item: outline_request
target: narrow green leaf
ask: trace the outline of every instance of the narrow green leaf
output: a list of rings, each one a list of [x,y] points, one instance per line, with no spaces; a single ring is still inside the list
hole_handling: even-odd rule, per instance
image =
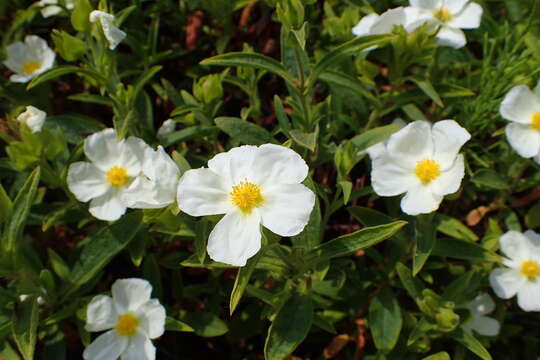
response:
[[[257,125],[238,118],[226,117],[220,117],[215,119],[216,125],[223,131],[233,138],[245,144],[258,145],[269,143],[276,143],[276,141],[268,131]]]
[[[2,223],[10,216],[12,209],[13,204],[11,200],[5,190],[4,188],[0,183],[0,224]]]
[[[280,128],[284,133],[286,135],[290,138],[289,134],[291,129],[291,125],[288,117],[284,110],[281,100],[278,95],[274,95],[274,108],[277,119],[280,126]]]
[[[326,70],[320,74],[319,79],[331,85],[341,87],[360,95],[371,100],[372,101],[377,103],[378,99],[357,79],[347,74],[341,72],[330,70]]]
[[[411,272],[408,267],[398,262],[396,265],[396,270],[399,277],[404,287],[412,298],[416,300],[422,298],[422,292],[424,287],[419,279],[413,277]]]
[[[369,324],[375,345],[379,350],[388,351],[392,350],[395,346],[398,340],[401,330],[403,321],[399,304],[389,287],[385,287],[372,301],[369,308]]]
[[[282,360],[291,354],[306,337],[311,327],[313,320],[313,305],[310,297],[295,293],[288,299],[279,311],[269,329],[265,344],[264,351],[266,360]]]
[[[54,271],[62,280],[67,281],[68,281],[71,271],[68,266],[64,261],[53,249],[49,248],[47,251],[50,265]]]
[[[81,93],[79,94],[75,94],[68,97],[71,100],[101,105],[111,107],[115,106],[112,100],[106,97],[98,95],[85,93]]]
[[[449,334],[451,337],[463,345],[472,352],[484,360],[492,360],[492,358],[488,351],[483,346],[474,336],[460,328],[459,328]]]
[[[409,79],[413,81],[413,82],[417,84],[420,89],[431,99],[435,102],[438,106],[443,107],[444,105],[439,95],[429,80],[425,79],[424,80],[415,78],[414,77]]]
[[[230,314],[231,316],[239,303],[242,297],[249,282],[249,280],[264,250],[260,250],[257,254],[248,260],[245,266],[240,268],[236,277],[235,281],[230,297]]]
[[[41,84],[46,82],[57,78],[61,76],[73,73],[80,73],[86,75],[95,80],[99,83],[104,84],[108,81],[96,72],[92,70],[70,65],[65,65],[63,66],[57,66],[33,78],[27,86],[27,91]]]
[[[165,330],[167,331],[188,332],[194,332],[193,328],[187,324],[181,321],[175,319],[171,317],[167,316],[166,319],[165,326]]]
[[[17,307],[13,316],[12,325],[12,330],[13,338],[20,352],[25,360],[34,360],[34,356],[37,334],[39,307],[35,296],[29,296]]]
[[[137,80],[134,85],[133,97],[132,100],[134,101],[144,86],[162,69],[162,66],[154,66],[144,72]]]
[[[464,224],[458,220],[454,218],[441,214],[437,214],[438,224],[437,230],[442,233],[457,239],[468,241],[478,241],[478,236]]]
[[[165,146],[169,146],[174,145],[181,142],[189,140],[196,137],[198,138],[210,135],[219,132],[219,128],[212,126],[191,126],[172,133],[168,135],[163,138],[162,143]]]
[[[351,139],[351,142],[354,144],[358,151],[363,151],[369,147],[379,143],[385,140],[393,134],[402,128],[402,126],[398,124],[389,124],[391,125],[382,126],[368,130],[358,135]]]
[[[447,352],[438,352],[438,353],[431,355],[428,356],[422,359],[423,360],[452,360]]]
[[[430,215],[421,215],[416,217],[417,222],[415,229],[415,242],[413,260],[413,276],[415,276],[422,268],[431,254],[437,240],[436,233],[436,226],[430,221],[434,218]]]
[[[194,330],[197,335],[204,337],[213,337],[220,336],[224,334],[229,330],[227,324],[214,314],[209,312],[187,312],[181,319],[182,322],[186,324]]]
[[[500,256],[474,243],[448,238],[439,238],[433,250],[432,254],[435,256],[441,256],[474,261],[479,261],[498,262],[502,259]]]
[[[297,129],[292,129],[289,133],[291,137],[295,142],[311,151],[315,151],[317,144],[318,131],[310,132],[312,133],[307,133]]]

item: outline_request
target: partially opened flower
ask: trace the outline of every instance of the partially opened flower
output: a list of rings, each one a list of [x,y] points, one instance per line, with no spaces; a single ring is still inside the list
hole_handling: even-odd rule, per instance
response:
[[[147,280],[133,278],[116,280],[112,286],[112,297],[101,295],[94,297],[87,307],[87,317],[85,329],[92,332],[108,331],[96,338],[84,351],[83,356],[84,360],[114,360],[120,357],[124,360],[153,360],[156,356],[156,350],[151,340],[159,337],[164,333],[165,327],[166,311],[157,299],[151,299],[152,286]]]
[[[57,15],[62,12],[62,7],[59,6],[59,0],[41,0],[37,2],[37,5],[43,7],[40,11],[43,17],[46,18]],[[64,1],[66,9],[71,10],[75,7],[75,0],[66,0]]]
[[[162,125],[160,127],[157,132],[157,137],[159,138],[163,138],[169,135],[174,132],[176,125],[174,121],[175,120],[169,119],[165,121],[164,121]]]
[[[491,314],[495,309],[495,304],[492,298],[487,293],[481,293],[472,300],[466,306],[470,313],[470,318],[463,324],[463,328],[469,331],[474,331],[481,335],[488,336],[498,336],[500,329],[500,324],[497,320],[485,315]]]
[[[500,237],[500,248],[506,257],[501,261],[505,268],[496,268],[491,272],[489,277],[490,283],[497,296],[504,299],[509,299],[517,294],[518,305],[525,311],[540,311],[540,234],[528,229],[525,233],[514,231],[509,231]]]
[[[210,256],[213,260],[237,266],[244,266],[247,260],[258,252],[261,246],[261,225],[281,236],[293,236],[299,234],[307,224],[315,202],[315,194],[301,183],[308,175],[308,167],[304,160],[293,150],[279,145],[266,144],[259,146],[241,146],[217,155],[208,162],[208,168],[193,169],[186,172],[181,179],[178,188],[178,203],[181,210],[192,216],[199,216],[225,214],[210,233],[207,249]]]
[[[482,7],[476,3],[466,0],[409,0],[412,8],[418,10],[418,17],[416,21],[416,26],[419,26],[427,22],[440,27],[436,36],[440,45],[456,48],[462,48],[466,43],[466,38],[464,32],[460,29],[470,29],[479,28],[483,11]],[[410,24],[413,29],[415,24]]]
[[[51,68],[55,60],[55,55],[54,51],[50,49],[46,41],[38,36],[32,35],[27,35],[25,39],[24,43],[19,41],[11,44],[7,47],[7,60],[3,62],[9,69],[15,73],[9,78],[13,82],[23,83],[27,82],[36,76]]]
[[[86,138],[84,144],[84,151],[90,162],[76,162],[70,165],[67,177],[68,187],[78,200],[84,202],[91,200],[89,209],[90,213],[98,219],[112,221],[117,220],[126,212],[127,204],[122,198],[135,177],[139,175],[143,167],[144,154],[148,146],[140,139],[133,137],[127,139],[119,140],[114,129],[105,129]]]
[[[25,111],[18,116],[17,119],[21,124],[24,124],[30,128],[32,133],[40,132],[41,131],[46,118],[46,113],[38,108],[31,106],[27,106]]]
[[[520,156],[527,158],[533,157],[536,162],[540,163],[540,82],[533,92],[527,86],[521,85],[513,87],[505,97],[500,107],[500,112],[502,117],[512,122],[506,126],[505,132],[508,140],[513,149],[517,151]]]
[[[89,18],[90,22],[94,23],[99,21],[104,34],[109,44],[109,49],[114,50],[121,41],[126,37],[126,33],[124,32],[114,25],[115,16],[99,10],[95,10],[90,13]]]
[[[417,215],[423,213],[429,213],[437,209],[444,196],[455,192],[459,189],[464,173],[464,160],[462,155],[458,153],[463,144],[470,139],[470,134],[453,120],[443,120],[432,125],[425,121],[416,121],[412,123],[390,136],[383,153],[373,159],[371,177],[373,189],[379,196],[394,196],[405,193],[401,201],[401,210],[410,215]]]

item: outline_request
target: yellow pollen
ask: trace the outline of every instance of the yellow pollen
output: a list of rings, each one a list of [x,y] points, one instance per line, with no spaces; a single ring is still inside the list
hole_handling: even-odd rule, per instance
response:
[[[452,20],[452,15],[448,10],[441,8],[434,10],[433,15],[435,18],[439,20],[443,23],[447,23]]]
[[[253,209],[262,205],[265,199],[262,196],[260,188],[258,185],[247,182],[240,182],[240,185],[233,186],[232,192],[230,193],[231,201],[236,206],[245,214],[250,214]]]
[[[116,187],[120,187],[124,185],[125,185],[128,180],[127,170],[124,168],[116,166],[113,166],[107,173],[107,181]]]
[[[28,61],[23,65],[22,72],[27,75],[31,75],[33,74],[40,69],[41,65],[38,62],[31,60],[29,61]]]
[[[427,184],[440,176],[440,166],[436,161],[429,159],[421,161],[417,162],[415,170],[415,175],[425,184]]]
[[[534,130],[540,131],[540,112],[535,112],[531,117],[531,125]]]
[[[118,316],[117,321],[117,325],[116,323],[115,329],[119,335],[124,336],[132,336],[136,334],[137,327],[139,326],[139,319],[130,313],[128,313]]]
[[[530,260],[526,260],[521,263],[521,267],[520,270],[522,274],[530,280],[532,280],[537,277],[540,273],[540,267],[537,262]]]

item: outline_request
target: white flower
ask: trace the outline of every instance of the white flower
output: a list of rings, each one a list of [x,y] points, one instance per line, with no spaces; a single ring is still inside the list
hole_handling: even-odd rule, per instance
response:
[[[497,296],[504,299],[508,299],[517,294],[518,304],[524,311],[540,311],[540,234],[528,229],[524,234],[516,231],[509,231],[500,237],[500,248],[506,257],[501,263],[507,267],[494,269],[489,276],[490,283]]]
[[[90,22],[94,23],[98,20],[100,22],[103,32],[106,38],[109,43],[109,49],[114,50],[119,43],[126,37],[126,33],[121,30],[117,27],[113,25],[114,19],[115,21],[115,16],[102,11],[95,10],[90,13],[89,18]]]
[[[86,138],[84,144],[84,151],[87,157],[92,162],[76,162],[70,165],[67,177],[68,187],[78,200],[84,202],[91,200],[89,209],[90,213],[98,219],[112,221],[117,220],[125,213],[127,205],[123,199],[124,194],[135,177],[139,175],[143,167],[144,154],[148,146],[140,139],[133,137],[123,140],[118,140],[115,130],[111,129],[105,129]]]
[[[481,293],[464,306],[470,311],[470,318],[462,325],[465,330],[474,331],[481,335],[488,336],[498,336],[500,329],[500,324],[496,319],[486,316],[494,311],[495,307],[495,303],[489,295],[485,293]]]
[[[122,198],[127,207],[132,208],[161,208],[173,203],[176,199],[178,184],[180,177],[180,170],[176,164],[164,150],[160,145],[156,151],[149,147],[145,149],[143,165],[140,176],[136,177],[126,191],[122,194]]]
[[[167,119],[169,120],[164,121],[160,128],[158,129],[157,133],[157,137],[159,138],[163,138],[169,135],[174,132],[176,126],[175,122],[171,119]]]
[[[516,150],[520,156],[527,158],[533,157],[536,162],[540,163],[540,82],[532,92],[527,86],[521,85],[513,87],[505,97],[500,107],[500,112],[502,117],[512,122],[507,125],[505,130],[507,138],[512,148]]]
[[[30,128],[32,133],[40,132],[41,131],[46,118],[46,113],[38,108],[31,106],[27,106],[26,111],[22,113],[17,117],[17,121],[24,124]]]
[[[53,67],[56,54],[49,48],[45,40],[35,35],[27,35],[24,42],[17,42],[10,44],[7,48],[7,52],[8,58],[4,63],[9,69],[15,73],[9,78],[13,82],[23,83],[27,82],[36,76]]]
[[[357,25],[352,29],[352,33],[357,37],[361,37],[369,35],[374,35],[387,34],[392,32],[394,26],[403,26],[407,31],[411,30],[409,26],[418,20],[418,9],[399,7],[388,10],[380,15],[373,13],[363,17]]]
[[[261,244],[260,224],[280,236],[293,236],[299,234],[307,224],[315,202],[315,194],[301,183],[308,175],[308,167],[304,160],[293,150],[279,145],[266,144],[259,146],[241,146],[217,155],[208,162],[208,168],[193,169],[186,172],[181,179],[178,188],[178,203],[181,210],[192,216],[201,216],[219,214],[225,214],[210,233],[207,248],[209,255],[213,260],[237,266],[244,266],[247,260],[259,251]]]
[[[58,0],[41,0],[37,2],[37,5],[43,7],[40,11],[43,17],[46,18],[57,15],[62,12],[62,8],[58,6]],[[65,5],[68,10],[72,10],[75,6],[75,0],[65,0]]]
[[[436,36],[440,45],[453,47],[457,49],[463,47],[466,43],[465,33],[460,29],[470,29],[479,28],[483,11],[482,7],[476,3],[465,0],[410,0],[410,6],[418,11],[418,18],[416,22],[417,27],[427,22],[440,27]],[[414,28],[415,24],[409,25]]]
[[[401,201],[401,210],[410,215],[417,215],[423,213],[429,213],[437,209],[444,196],[455,192],[459,189],[464,173],[464,160],[462,155],[458,153],[462,145],[470,139],[470,134],[453,120],[444,120],[432,125],[425,121],[415,121],[390,136],[386,145],[384,153],[373,159],[371,177],[373,189],[379,196],[395,196],[406,192]]]
[[[85,329],[91,332],[97,332],[109,330],[95,339],[84,351],[83,356],[84,360],[116,360],[119,356],[123,360],[153,360],[156,356],[156,350],[151,340],[159,337],[164,333],[166,313],[164,308],[157,299],[151,299],[152,286],[147,280],[133,278],[116,280],[112,287],[112,297],[101,295],[94,297],[87,307],[87,317]]]

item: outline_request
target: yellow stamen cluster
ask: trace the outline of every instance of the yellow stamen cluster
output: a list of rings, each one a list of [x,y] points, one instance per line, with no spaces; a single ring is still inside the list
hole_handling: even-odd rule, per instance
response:
[[[115,329],[119,335],[124,336],[132,336],[136,334],[137,329],[139,325],[139,319],[131,313],[128,313],[118,316],[117,321],[117,325],[116,323]]]
[[[41,65],[37,62],[33,60],[29,60],[31,61],[27,61],[23,66],[22,71],[25,75],[31,75],[33,74],[41,68]]]
[[[441,8],[434,10],[433,15],[434,17],[443,23],[447,23],[452,20],[452,15],[448,10]]]
[[[540,112],[535,112],[531,117],[531,125],[534,130],[540,131]]]
[[[530,280],[531,280],[535,279],[539,274],[540,276],[540,267],[537,262],[530,260],[526,260],[521,263],[521,267],[520,270],[522,274]]]
[[[430,159],[428,159],[421,161],[417,162],[415,170],[415,175],[423,182],[421,183],[427,184],[440,176],[440,168],[439,164],[435,161]]]
[[[245,214],[250,214],[254,208],[261,206],[264,202],[264,199],[261,193],[261,189],[258,185],[247,182],[240,182],[240,184],[233,186],[232,190],[230,194],[231,202],[235,205]]]
[[[124,168],[116,166],[113,166],[107,173],[107,181],[116,187],[120,187],[126,184],[128,180],[127,170]]]

